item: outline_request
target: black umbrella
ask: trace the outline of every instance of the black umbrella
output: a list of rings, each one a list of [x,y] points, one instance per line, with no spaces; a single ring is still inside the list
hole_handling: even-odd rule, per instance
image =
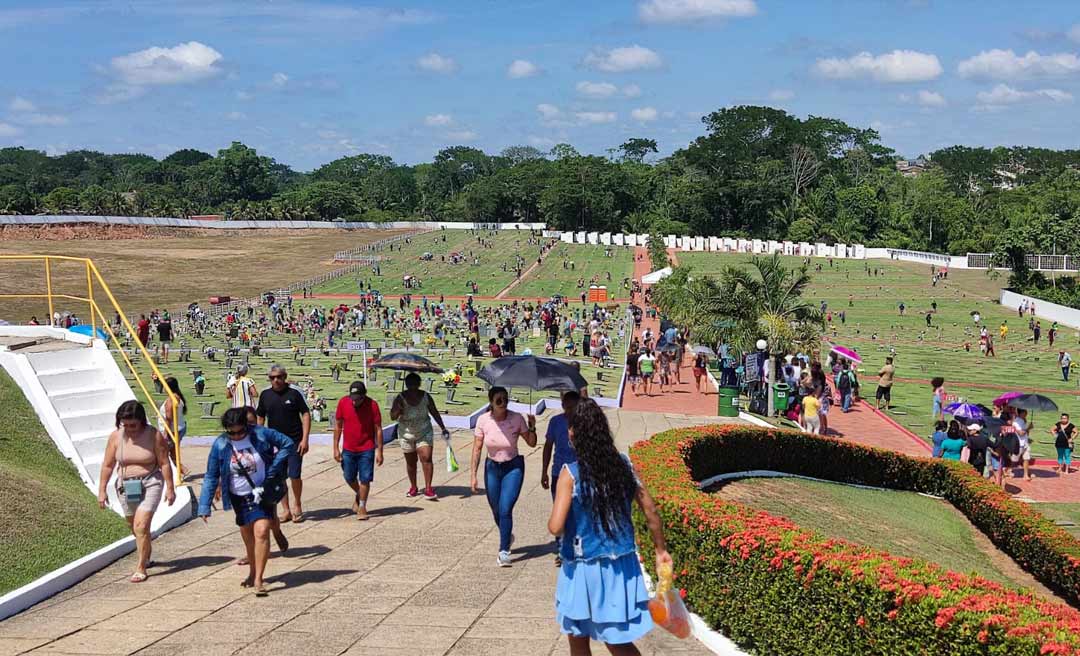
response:
[[[420,373],[442,373],[443,369],[430,360],[421,356],[405,352],[394,352],[382,356],[371,363],[371,367],[415,372]]]
[[[587,382],[575,367],[558,359],[523,355],[502,357],[494,360],[487,365],[478,373],[478,377],[493,386],[512,387],[523,387],[538,391],[551,390],[579,390],[587,386]]]
[[[1057,404],[1049,398],[1040,394],[1031,393],[1022,395],[1012,399],[1008,402],[1010,406],[1036,411],[1054,411],[1058,410]]]

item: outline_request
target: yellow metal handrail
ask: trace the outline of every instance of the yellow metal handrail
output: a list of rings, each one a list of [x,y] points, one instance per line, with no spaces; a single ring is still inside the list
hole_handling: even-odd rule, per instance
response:
[[[0,294],[0,299],[47,299],[49,315],[47,323],[51,326],[55,309],[54,298],[87,303],[93,338],[97,337],[98,320],[108,334],[128,369],[151,406],[172,442],[176,465],[174,474],[177,485],[183,485],[179,432],[180,401],[165,383],[165,378],[133,328],[109,287],[91,259],[67,256],[45,255],[0,255],[0,261],[44,261],[46,294]],[[162,384],[164,391],[173,409],[171,423],[167,421],[125,350],[94,297],[93,288],[95,280],[100,286],[112,307],[118,315],[151,369],[152,373]],[[83,297],[53,292],[52,260],[83,263],[86,271],[87,296]]]

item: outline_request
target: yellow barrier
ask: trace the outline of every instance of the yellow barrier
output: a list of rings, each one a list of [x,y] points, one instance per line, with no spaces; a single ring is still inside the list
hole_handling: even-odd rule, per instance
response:
[[[16,261],[40,261],[44,263],[46,294],[0,294],[0,299],[47,299],[49,315],[47,323],[51,325],[55,309],[54,299],[84,302],[88,305],[92,333],[96,338],[99,324],[108,334],[128,369],[159,419],[159,424],[165,426],[166,436],[172,440],[176,464],[174,473],[177,485],[182,485],[180,441],[178,427],[180,410],[178,397],[165,385],[165,377],[156,365],[152,356],[138,338],[137,334],[105,281],[91,259],[66,256],[44,255],[0,255],[0,263]],[[94,298],[93,287],[95,282],[99,285],[136,345],[150,367],[154,377],[162,383],[164,391],[173,409],[171,423],[166,421],[139,373],[131,361],[105,315]],[[53,292],[52,265],[54,261],[82,263],[85,267],[87,291],[85,297]]]

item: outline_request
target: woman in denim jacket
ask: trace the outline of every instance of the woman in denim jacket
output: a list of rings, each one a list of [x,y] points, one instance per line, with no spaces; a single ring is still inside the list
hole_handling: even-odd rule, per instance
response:
[[[247,553],[250,575],[241,583],[243,587],[255,587],[257,597],[268,593],[262,581],[270,550],[269,539],[274,517],[275,492],[282,489],[284,468],[288,458],[295,450],[295,441],[278,431],[249,425],[245,408],[233,408],[223,414],[221,422],[225,432],[218,437],[210,450],[197,513],[205,522],[211,513],[211,504],[219,486],[224,510],[233,509]]]

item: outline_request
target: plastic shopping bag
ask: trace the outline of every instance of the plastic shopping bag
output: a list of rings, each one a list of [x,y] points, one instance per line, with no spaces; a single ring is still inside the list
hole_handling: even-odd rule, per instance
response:
[[[446,469],[447,473],[453,473],[459,471],[459,466],[452,448],[449,442],[446,443]]]
[[[685,639],[691,635],[691,629],[689,613],[684,604],[677,589],[672,588],[673,571],[671,565],[661,566],[658,572],[659,583],[657,587],[656,594],[649,602],[649,611],[655,623],[671,633],[678,638]]]

